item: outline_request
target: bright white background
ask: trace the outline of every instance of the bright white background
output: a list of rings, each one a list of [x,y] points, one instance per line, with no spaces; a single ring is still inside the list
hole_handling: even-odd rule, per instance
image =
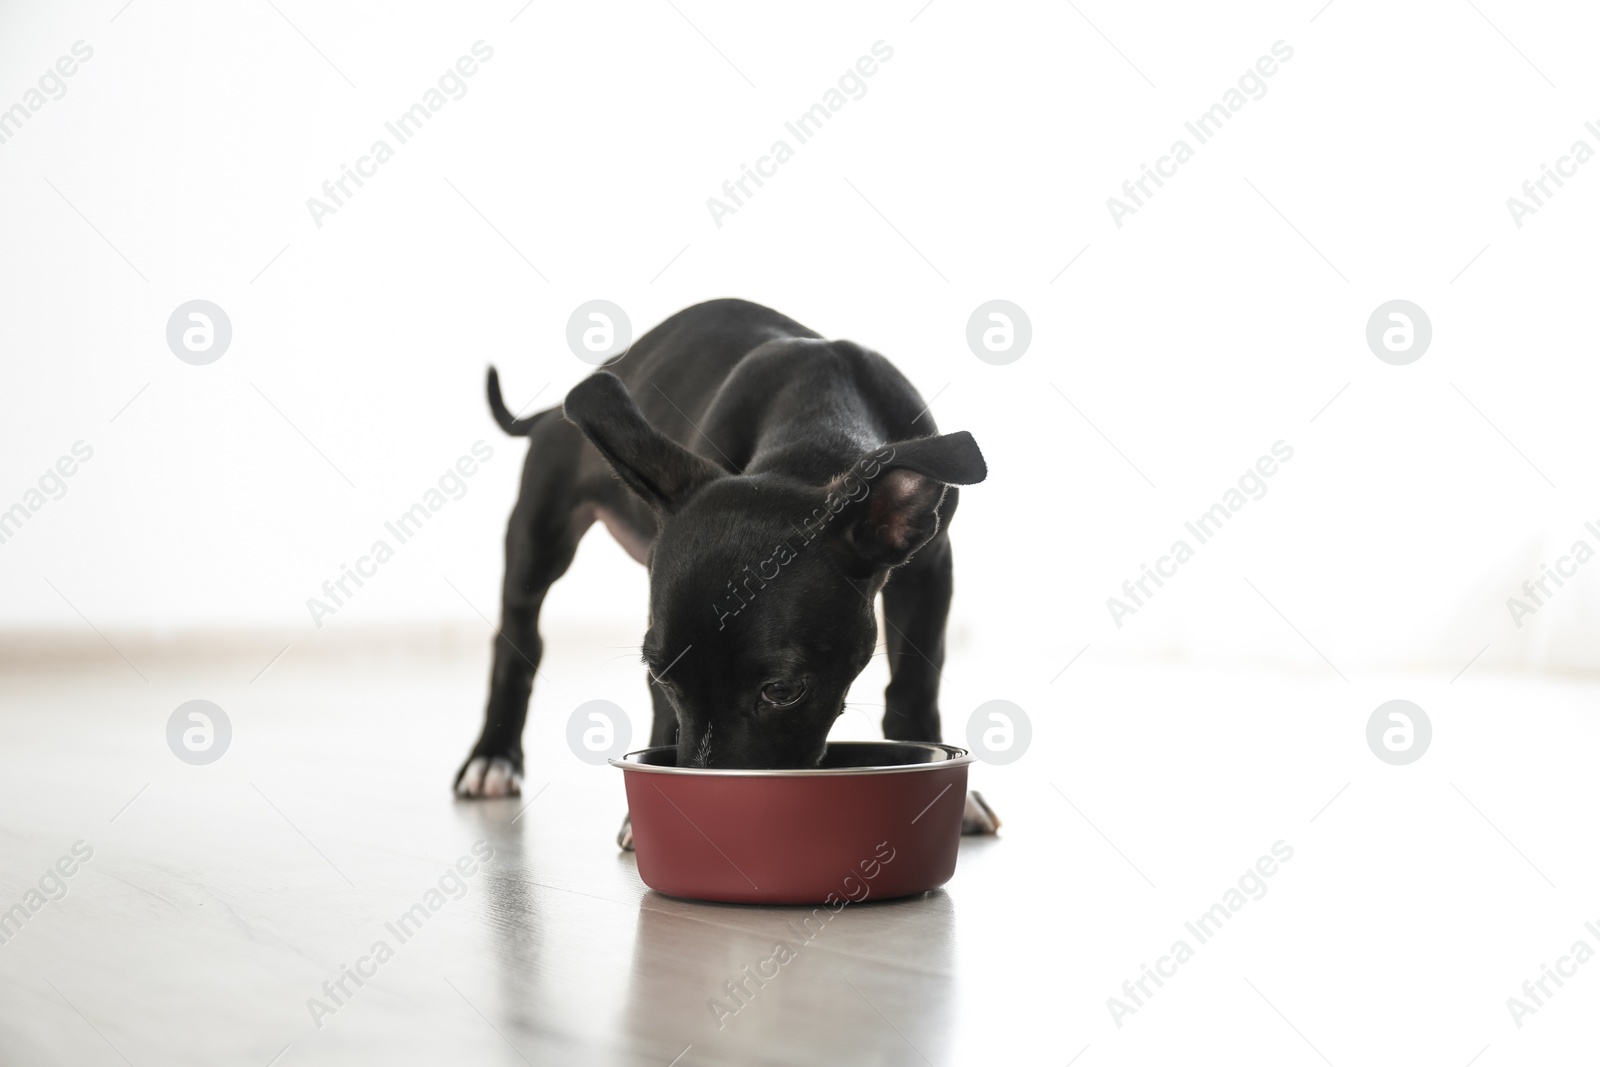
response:
[[[1171,8],[1154,21],[1084,9],[1130,64],[1068,6],[935,4],[924,10],[844,4],[764,17],[709,6],[688,14],[755,89],[670,6],[491,5],[283,9],[331,63],[269,7],[136,2],[128,7],[8,6],[0,39],[1,99],[9,105],[80,38],[96,53],[0,153],[4,204],[0,501],[10,505],[79,438],[96,456],[0,553],[0,621],[11,627],[81,627],[47,579],[100,628],[264,626],[315,635],[304,601],[480,437],[497,451],[469,488],[328,626],[476,618],[441,574],[491,614],[500,570],[499,538],[524,447],[497,434],[480,395],[485,365],[500,365],[511,403],[556,401],[587,370],[562,343],[569,311],[594,296],[619,302],[640,330],[697,299],[736,294],[772,304],[825,333],[878,347],[931,398],[941,427],[975,432],[993,471],[961,511],[960,623],[999,643],[1046,635],[1062,662],[1077,649],[1321,661],[1240,579],[1249,579],[1335,663],[1464,663],[1487,642],[1483,663],[1596,665],[1592,575],[1518,631],[1503,601],[1600,514],[1589,476],[1595,372],[1587,320],[1595,198],[1587,168],[1518,231],[1503,202],[1584,133],[1591,74],[1580,11],[1506,11],[1495,22],[1560,88],[1554,89],[1468,4],[1383,6],[1340,0],[1323,14],[1266,4]],[[1103,603],[1279,438],[1297,454],[1257,501],[1119,633]],[[1147,207],[1116,229],[1104,204],[1280,38],[1295,56]],[[716,228],[704,204],[881,38],[895,57],[745,208]],[[304,205],[480,38],[495,57],[320,230]],[[604,617],[642,597],[643,577],[596,535],[550,603],[548,618]],[[963,343],[967,315],[993,296],[1021,303],[1034,321],[1033,349],[1010,367],[981,364]],[[1432,350],[1408,368],[1381,364],[1362,343],[1367,315],[1396,296],[1420,303],[1434,321]],[[195,297],[217,301],[233,319],[232,350],[207,368],[181,364],[163,344],[167,315]]]
[[[962,497],[954,647],[995,674],[949,680],[950,740],[978,701],[1006,696],[1034,709],[1038,741],[1073,753],[1068,792],[1152,877],[1152,895],[1087,823],[1064,811],[1064,909],[1136,908],[1080,966],[1067,955],[1036,961],[1019,1003],[1069,1013],[1074,1044],[1176,1055],[1202,1016],[1222,1035],[1245,997],[1263,1057],[1311,1054],[1242,990],[1214,994],[1199,976],[1119,1047],[1101,1003],[1279,835],[1305,847],[1278,899],[1294,921],[1261,921],[1236,950],[1248,975],[1271,956],[1283,1003],[1342,1064],[1373,1056],[1372,1032],[1412,1062],[1463,1063],[1492,1038],[1499,1062],[1545,1062],[1578,1034],[1595,985],[1516,1032],[1501,1004],[1596,915],[1587,824],[1556,816],[1592,810],[1593,688],[1534,681],[1535,671],[1600,670],[1599,560],[1518,629],[1504,602],[1597,521],[1593,240],[1600,203],[1600,161],[1587,165],[1519,230],[1505,202],[1600,120],[1594,14],[1578,5],[1348,0],[1214,5],[826,4],[781,11],[704,3],[410,5],[105,3],[0,10],[0,107],[82,39],[95,55],[0,151],[0,508],[82,438],[95,456],[0,552],[0,624],[18,638],[219,633],[260,633],[260,658],[391,625],[478,627],[496,612],[503,528],[525,446],[498,434],[481,397],[485,365],[498,364],[512,405],[554,403],[589,369],[565,349],[567,315],[593,297],[626,307],[638,332],[696,300],[741,295],[886,353],[930,399],[941,428],[975,433],[992,475]],[[597,530],[545,607],[546,632],[642,631],[644,574]],[[1280,439],[1295,459],[1141,612],[1115,627],[1104,603]],[[319,632],[304,605],[480,438],[495,458]],[[880,39],[895,51],[856,99],[720,229],[704,205]],[[315,227],[305,205],[480,38],[495,56],[340,212]],[[1120,230],[1105,203],[1281,39],[1295,56]],[[1436,753],[1402,774],[1373,760],[1360,734],[1371,707],[1407,695],[1435,711]],[[1019,303],[1033,320],[1033,348],[1009,367],[980,363],[963,338],[969,313],[992,297]],[[226,308],[235,339],[216,364],[193,368],[166,349],[167,316],[194,297]],[[1401,297],[1432,317],[1433,347],[1412,366],[1380,363],[1363,339],[1372,309]],[[1036,821],[1050,817],[1052,764],[1036,764],[1010,795]],[[582,677],[560,684],[555,705],[598,695]],[[619,647],[628,697],[643,700],[636,669]],[[559,715],[529,727],[558,738]]]

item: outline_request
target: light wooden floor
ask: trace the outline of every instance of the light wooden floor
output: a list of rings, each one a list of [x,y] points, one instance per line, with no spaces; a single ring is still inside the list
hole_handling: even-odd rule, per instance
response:
[[[676,902],[647,890],[613,840],[625,807],[619,772],[583,765],[561,748],[533,756],[529,789],[534,801],[454,802],[447,789],[483,695],[482,656],[461,660],[280,663],[257,685],[240,685],[242,665],[143,667],[148,687],[115,663],[0,678],[0,907],[9,907],[80,839],[94,854],[0,951],[0,1064],[267,1064],[285,1048],[279,1066],[346,1063],[797,1064],[953,1062],[958,1050],[991,1046],[978,1021],[1003,998],[993,952],[970,941],[998,937],[1007,913],[980,914],[979,900],[1003,895],[1012,841],[969,842],[951,890],[904,902],[850,904],[807,942],[794,928],[810,911]],[[228,754],[206,768],[183,765],[165,748],[164,719],[178,703],[200,696],[229,708],[234,735]],[[480,841],[494,856],[404,944],[387,928]],[[362,987],[347,979],[345,1005],[314,1020],[308,997],[335,1006],[321,987],[383,939],[395,952]],[[724,987],[771,956],[781,940],[796,954],[740,1004]],[[530,731],[530,744],[559,745],[565,707]],[[739,1011],[714,1017],[711,998]]]
[[[624,1064],[875,1064],[1240,1062],[1280,1064],[1463,1063],[1489,1045],[1478,1067],[1558,1056],[1600,1004],[1600,971],[1583,975],[1520,1031],[1507,1022],[1504,1000],[1599,917],[1600,864],[1561,814],[1597,810],[1594,777],[1583,769],[1595,739],[1595,686],[1482,679],[1344,683],[1334,678],[1083,663],[1052,686],[1059,664],[1040,660],[1035,681],[964,652],[947,669],[957,708],[1007,696],[1034,712],[1036,749],[1012,768],[979,767],[976,780],[1007,822],[1000,839],[965,841],[954,881],[921,900],[848,906],[808,943],[790,925],[804,910],[686,904],[646,891],[612,839],[625,807],[618,772],[572,759],[562,741],[566,714],[585,698],[607,695],[643,718],[644,692],[627,649],[554,641],[529,737],[531,801],[454,802],[448,782],[474,731],[486,669],[483,654],[365,658],[291,654],[250,683],[264,661],[141,663],[145,683],[118,660],[0,674],[0,908],[10,907],[80,840],[94,853],[0,950],[0,1064]],[[1296,850],[1268,887],[1132,1016],[1114,1021],[1107,1006],[1280,838]],[[1366,752],[1361,732],[1372,706],[1395,694],[1435,707],[1436,750],[1410,769],[1385,766]],[[200,696],[228,708],[235,733],[228,755],[209,767],[183,765],[167,750],[163,728],[173,707]],[[480,841],[495,855],[403,943],[387,928]],[[795,955],[719,1027],[709,1004],[782,941]],[[394,953],[336,1006],[321,988],[383,939]],[[966,714],[947,712],[947,739],[960,742]],[[851,715],[850,736],[870,736],[868,717]],[[313,1020],[311,997],[338,1009]]]

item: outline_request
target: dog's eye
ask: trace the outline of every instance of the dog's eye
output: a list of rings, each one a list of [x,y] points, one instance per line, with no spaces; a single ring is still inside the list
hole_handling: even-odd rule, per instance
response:
[[[785,706],[795,703],[804,694],[805,688],[803,683],[795,683],[776,681],[765,684],[760,691],[760,696],[765,703],[775,706]]]

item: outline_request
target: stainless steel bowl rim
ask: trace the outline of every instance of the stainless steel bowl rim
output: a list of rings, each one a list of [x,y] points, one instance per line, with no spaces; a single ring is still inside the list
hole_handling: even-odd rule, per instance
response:
[[[889,744],[938,749],[945,753],[946,758],[935,762],[897,765],[825,768],[757,769],[680,768],[675,766],[658,766],[637,762],[634,758],[667,746],[658,746],[634,751],[608,761],[612,766],[628,771],[696,776],[771,778],[776,777],[868,776],[928,772],[971,764],[977,759],[965,749],[940,743],[914,742],[833,742],[828,747],[863,747]]]

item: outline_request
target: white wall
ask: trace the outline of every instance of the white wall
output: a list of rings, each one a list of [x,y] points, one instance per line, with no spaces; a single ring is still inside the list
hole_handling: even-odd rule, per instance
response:
[[[889,354],[930,398],[942,428],[973,430],[990,460],[991,481],[967,492],[957,528],[962,633],[1045,650],[1052,669],[1088,642],[1100,654],[1233,655],[1325,666],[1263,596],[1345,673],[1370,663],[1485,663],[1597,667],[1595,562],[1519,631],[1504,600],[1597,520],[1593,257],[1600,165],[1586,166],[1518,229],[1504,201],[1590,132],[1595,14],[1574,6],[1490,11],[1434,2],[1387,10],[1382,34],[1358,3],[1171,5],[1155,19],[1118,5],[813,4],[786,10],[706,3],[382,5],[102,3],[0,9],[0,106],[10,106],[80,39],[94,54],[1,150],[0,507],[9,506],[80,439],[94,455],[0,552],[0,626],[122,629],[248,626],[315,632],[304,602],[479,439],[494,458],[326,627],[477,618],[459,594],[494,615],[502,531],[524,446],[497,433],[480,394],[485,365],[499,364],[511,403],[555,401],[589,369],[564,348],[566,316],[596,296],[625,306],[640,331],[687,303],[741,294]],[[1104,603],[1279,439],[1295,456],[1147,607],[1116,629]],[[1294,56],[1139,212],[1115,227],[1105,204],[1280,39]],[[881,39],[894,56],[738,213],[715,226],[705,203]],[[305,204],[480,39],[494,57],[319,230]],[[550,624],[611,617],[643,598],[643,574],[597,534],[548,608]],[[968,313],[995,296],[1022,304],[1033,321],[1033,348],[1009,367],[980,363],[963,341]],[[1422,360],[1399,368],[1378,361],[1362,336],[1371,310],[1397,296],[1426,308],[1436,336]],[[167,316],[193,297],[220,303],[235,329],[230,351],[209,367],[183,364],[165,346]]]

